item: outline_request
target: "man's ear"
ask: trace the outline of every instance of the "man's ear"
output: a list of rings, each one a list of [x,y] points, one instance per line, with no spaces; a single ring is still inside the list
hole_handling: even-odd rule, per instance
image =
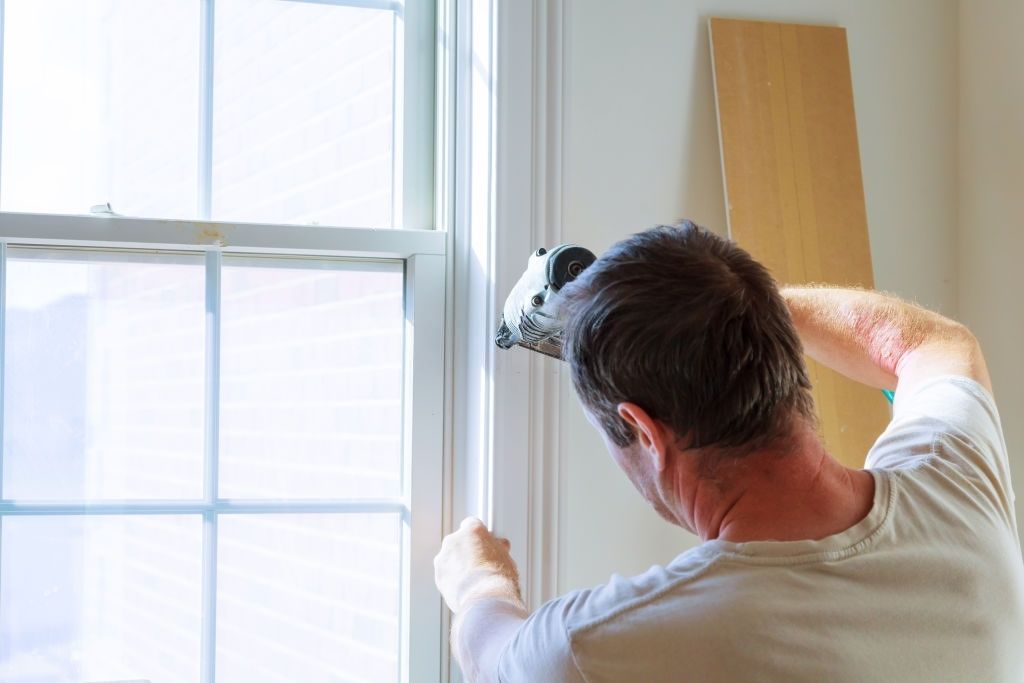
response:
[[[624,402],[617,405],[617,410],[620,417],[628,423],[636,434],[641,447],[651,459],[658,472],[664,471],[667,463],[667,449],[669,442],[667,430],[664,425],[650,416],[644,409],[633,403]]]

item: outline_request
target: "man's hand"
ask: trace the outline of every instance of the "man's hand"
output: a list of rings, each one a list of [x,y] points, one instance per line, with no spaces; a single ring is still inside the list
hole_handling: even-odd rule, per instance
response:
[[[466,518],[458,529],[443,540],[441,550],[434,560],[436,584],[450,610],[454,613],[451,636],[454,654],[469,681],[497,681],[497,670],[500,653],[525,620],[527,613],[520,594],[517,568],[510,554],[509,540],[494,536],[478,518]]]
[[[468,604],[478,598],[494,598],[505,599],[522,606],[519,587],[517,567],[511,557],[509,540],[495,537],[477,518],[466,518],[457,530],[444,539],[439,553],[434,560],[436,584],[450,610],[457,614],[463,611]]]

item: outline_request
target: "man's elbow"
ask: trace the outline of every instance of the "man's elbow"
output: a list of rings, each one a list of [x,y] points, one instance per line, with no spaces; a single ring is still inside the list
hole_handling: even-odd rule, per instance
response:
[[[916,384],[930,377],[946,375],[959,375],[975,380],[991,393],[992,391],[991,381],[980,343],[972,331],[965,324],[944,317],[941,324],[933,327],[929,334],[923,336],[917,345],[905,354],[898,365],[897,374],[901,385]]]

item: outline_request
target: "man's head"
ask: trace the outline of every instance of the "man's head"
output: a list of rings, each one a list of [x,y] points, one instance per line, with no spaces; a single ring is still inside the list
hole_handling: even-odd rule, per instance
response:
[[[565,327],[563,355],[570,365],[576,392],[612,447],[629,450],[643,434],[634,410],[668,429],[675,448],[700,455],[704,469],[714,468],[716,460],[735,459],[757,450],[775,447],[784,441],[798,422],[813,422],[813,404],[801,346],[786,305],[768,271],[732,242],[685,220],[677,226],[658,226],[617,243],[563,291]]]

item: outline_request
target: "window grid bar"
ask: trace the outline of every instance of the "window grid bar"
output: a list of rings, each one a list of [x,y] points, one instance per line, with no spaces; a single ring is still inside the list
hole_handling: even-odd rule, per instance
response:
[[[214,51],[215,0],[200,0],[200,56],[199,99],[199,127],[197,211],[200,220],[209,220],[212,214],[212,166]]]
[[[0,211],[0,240],[19,245],[146,249],[200,250],[217,249],[225,252],[276,255],[305,255],[317,257],[346,257],[362,259],[405,259],[417,254],[445,254],[447,234],[438,230],[386,229],[224,222],[89,216],[20,213]]]
[[[210,250],[205,255],[205,301],[206,335],[204,464],[204,494],[205,508],[203,512],[202,605],[201,664],[201,683],[214,683],[216,659],[216,601],[218,521],[217,511],[214,506],[218,499],[219,449],[221,285],[221,253],[217,250]],[[213,0],[203,0],[211,6]]]
[[[5,0],[0,0],[0,161],[2,161],[2,156],[3,128],[2,124],[3,116],[3,88],[4,62],[3,58],[4,54],[5,22]],[[2,171],[0,171],[0,180],[2,180]],[[0,163],[0,168],[2,168],[2,163]]]
[[[394,499],[338,500],[243,500],[221,499],[213,502],[199,501],[129,501],[45,502],[10,500],[0,500],[0,518],[7,516],[60,516],[123,515],[289,514],[359,514],[396,513],[404,517],[408,514],[408,506],[405,500]]]
[[[6,360],[5,356],[6,340],[6,315],[7,309],[6,290],[8,265],[7,258],[7,241],[0,241],[0,500],[3,500],[3,476],[5,425],[5,378]],[[2,0],[0,0],[0,11],[2,11]],[[2,52],[2,42],[0,42],[0,52]]]
[[[311,4],[316,4],[346,7],[357,9],[371,9],[391,11],[399,15],[403,14],[404,4],[401,0],[289,0],[293,2],[301,2]]]
[[[205,324],[206,328],[205,347],[205,411],[204,436],[204,500],[212,506],[218,499],[218,474],[220,398],[221,272],[222,256],[220,250],[211,250],[205,253]]]
[[[0,500],[3,496],[4,440],[5,436],[5,411],[4,407],[5,393],[5,378],[6,319],[7,302],[6,297],[7,269],[7,243],[0,240]],[[2,39],[3,25],[3,0],[0,0],[0,82],[2,82],[2,59],[3,43]],[[2,559],[3,543],[3,519],[0,515],[0,559]],[[0,583],[3,579],[2,571],[0,571]],[[2,90],[0,90],[0,101],[2,101]]]
[[[398,156],[397,150],[401,148],[401,127],[397,118],[401,107],[399,100],[402,94],[399,90],[400,70],[403,66],[404,59],[400,59],[400,52],[398,26],[399,16],[396,11],[392,16],[392,43],[393,47],[392,60],[392,133],[391,166],[390,164],[392,197],[391,206],[391,218],[390,223],[392,228],[398,227],[404,223],[402,182],[399,175],[401,165],[396,163]]]

